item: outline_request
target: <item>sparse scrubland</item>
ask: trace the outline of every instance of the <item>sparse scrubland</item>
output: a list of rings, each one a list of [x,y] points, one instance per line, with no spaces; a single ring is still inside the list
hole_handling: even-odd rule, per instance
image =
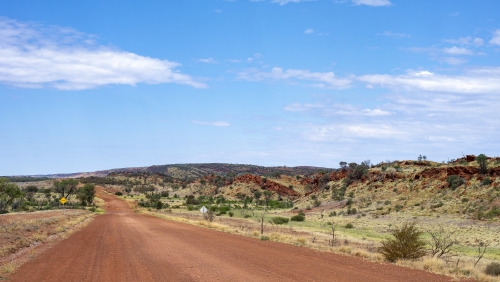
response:
[[[29,181],[26,177],[9,179],[0,177],[0,217],[0,280],[14,271],[20,264],[24,262],[26,257],[32,257],[44,243],[55,242],[66,237],[77,228],[84,226],[94,215],[104,212],[104,202],[98,198],[94,198],[94,184],[88,184],[84,185],[75,180],[57,180],[35,179],[40,181]],[[63,196],[69,200],[64,205],[59,201]],[[20,181],[14,183],[8,180]]]
[[[389,261],[397,264],[461,278],[472,278],[488,281],[498,281],[498,265],[500,257],[500,159],[480,156],[466,157],[446,163],[432,162],[421,156],[415,161],[389,161],[375,165],[367,161],[360,164],[341,162],[338,170],[306,168],[255,169],[249,174],[242,167],[231,172],[232,165],[199,165],[205,170],[195,167],[156,166],[155,170],[115,171],[104,177],[85,177],[79,179],[80,184],[101,184],[107,191],[127,200],[138,212],[218,230],[257,238],[361,257],[378,262]],[[209,210],[203,216],[199,210],[203,205]],[[396,247],[404,246],[404,253]]]

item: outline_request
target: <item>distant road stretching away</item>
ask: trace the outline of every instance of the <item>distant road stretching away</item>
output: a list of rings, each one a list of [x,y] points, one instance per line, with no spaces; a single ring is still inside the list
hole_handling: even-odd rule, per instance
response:
[[[100,197],[106,201],[107,214],[98,216],[87,226],[20,267],[12,277],[12,281],[217,281],[400,281],[452,281],[446,277],[416,270],[412,270],[391,265],[368,262],[361,259],[320,252],[301,247],[250,238],[201,228],[185,224],[133,213],[126,202],[99,190]]]

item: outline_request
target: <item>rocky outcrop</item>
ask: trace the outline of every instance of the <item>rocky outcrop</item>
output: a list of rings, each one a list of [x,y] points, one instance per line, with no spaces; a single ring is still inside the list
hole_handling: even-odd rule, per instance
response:
[[[247,174],[248,175],[242,175],[235,178],[235,182],[249,183],[253,183],[258,185],[265,190],[274,192],[282,196],[291,197],[292,199],[300,196],[300,194],[292,189],[281,184],[275,182],[269,179],[263,182],[263,178],[259,176]]]

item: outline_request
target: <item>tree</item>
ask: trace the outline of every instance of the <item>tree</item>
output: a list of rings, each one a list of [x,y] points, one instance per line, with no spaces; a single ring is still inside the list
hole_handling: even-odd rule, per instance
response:
[[[479,168],[479,173],[482,174],[486,174],[487,170],[487,158],[484,154],[480,154],[480,155],[476,157],[476,161],[478,162]]]
[[[345,168],[347,166],[347,162],[343,161],[339,162],[339,164],[341,168]]]
[[[264,191],[264,196],[266,205],[266,209],[268,207],[269,201],[271,197],[272,193],[271,191]]]
[[[254,193],[254,197],[256,200],[256,205],[257,205],[260,198],[262,194],[260,191],[255,191]]]
[[[389,238],[382,242],[382,246],[379,251],[389,262],[394,262],[398,259],[418,259],[426,254],[425,247],[426,243],[421,238],[422,232],[417,229],[415,223],[411,223],[405,222],[401,227],[394,230],[391,233],[394,238]]]
[[[80,201],[82,206],[90,205],[94,204],[93,203],[95,192],[95,185],[88,183],[82,187],[78,189],[77,193],[77,197]]]
[[[76,188],[79,182],[77,180],[73,179],[66,179],[59,181],[55,181],[53,185],[54,186],[54,190],[61,195],[61,198],[65,198],[68,199],[71,194],[75,192],[76,192]]]
[[[458,242],[452,238],[454,232],[448,233],[446,232],[442,226],[441,226],[439,230],[437,231],[430,231],[429,233],[431,237],[431,242],[430,240],[429,244],[431,247],[431,254],[434,258],[435,255],[438,258],[449,253],[450,253],[451,249],[452,246]]]
[[[267,205],[266,207],[262,213],[261,216],[261,236],[264,232],[264,223],[265,215],[267,212]]]
[[[0,178],[0,214],[3,213],[7,213],[8,211],[8,207],[13,204],[15,199],[21,198],[25,195],[24,194],[19,188],[16,184],[10,183],[9,183],[7,178]]]
[[[487,242],[478,241],[478,248],[477,259],[474,265],[474,267],[475,267],[484,255],[487,249],[491,243],[491,241]]]

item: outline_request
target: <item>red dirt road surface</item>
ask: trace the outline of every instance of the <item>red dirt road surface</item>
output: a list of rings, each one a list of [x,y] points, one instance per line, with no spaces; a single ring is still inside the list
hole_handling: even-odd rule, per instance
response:
[[[100,195],[107,203],[107,213],[96,217],[88,226],[21,266],[11,278],[15,281],[217,281],[411,281],[451,281],[449,278],[421,271],[403,268],[392,265],[368,262],[361,259],[320,252],[305,248],[214,231],[144,215],[134,214],[125,201],[100,191]]]

